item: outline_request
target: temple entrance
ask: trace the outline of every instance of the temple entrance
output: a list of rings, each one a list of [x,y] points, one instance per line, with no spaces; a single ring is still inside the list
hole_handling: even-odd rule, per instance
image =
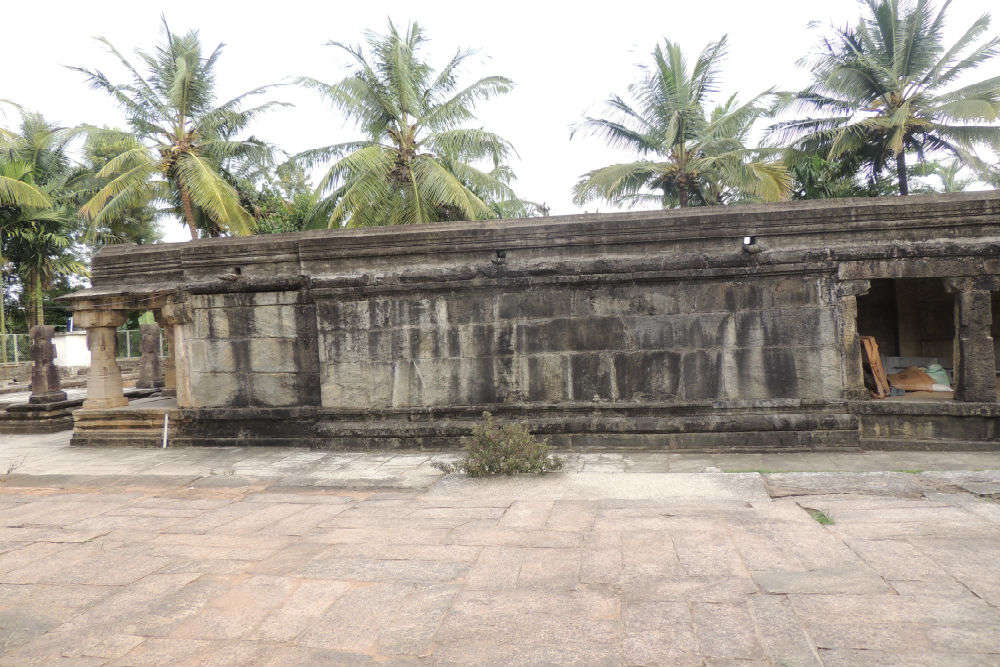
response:
[[[891,400],[952,400],[954,396],[956,357],[959,344],[956,334],[955,295],[947,290],[941,278],[916,278],[912,279],[872,279],[870,291],[858,297],[858,333],[862,336],[873,336],[877,342],[883,366],[894,390]],[[1000,300],[995,292],[992,296],[992,334],[994,341],[994,360],[997,356],[996,344],[999,316]],[[871,369],[865,363],[866,385],[871,383]]]

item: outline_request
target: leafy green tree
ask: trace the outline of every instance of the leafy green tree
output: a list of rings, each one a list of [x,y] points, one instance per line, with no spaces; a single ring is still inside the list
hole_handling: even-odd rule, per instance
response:
[[[165,40],[151,52],[136,51],[148,74],[144,75],[103,38],[99,39],[126,70],[131,78],[126,83],[115,83],[102,71],[73,68],[85,74],[92,86],[108,93],[125,110],[131,130],[130,134],[92,128],[92,134],[121,143],[123,150],[106,164],[97,176],[110,179],[80,210],[95,225],[146,202],[163,202],[177,209],[195,239],[200,229],[208,234],[226,232],[245,235],[251,231],[251,216],[240,204],[238,193],[220,172],[228,160],[261,159],[270,147],[255,138],[237,138],[252,120],[279,103],[271,102],[244,108],[245,101],[266,91],[268,86],[257,88],[217,105],[215,99],[215,67],[222,50],[221,44],[205,57],[196,30],[182,35],[173,33],[164,20]]]
[[[85,267],[78,263],[59,264],[66,258],[65,248],[73,244],[68,239],[60,257],[49,258],[46,265],[39,265],[39,271],[25,273],[25,251],[32,239],[40,239],[41,229],[58,216],[60,227],[69,231],[73,222],[60,207],[69,197],[76,174],[67,152],[67,144],[80,132],[76,129],[59,127],[49,122],[40,114],[27,111],[21,107],[8,102],[19,114],[20,122],[15,129],[4,129],[0,136],[0,336],[7,332],[7,317],[6,300],[9,276],[21,275],[37,280],[29,294],[21,296],[41,305],[41,284],[49,284],[50,278],[66,269],[78,273],[85,273]],[[6,338],[0,344],[0,359],[7,360]]]
[[[877,197],[897,194],[896,179],[881,173],[874,174],[864,171],[860,156],[842,156],[834,161],[813,153],[802,153],[795,151],[787,151],[784,159],[792,179],[792,199],[798,200],[852,197]]]
[[[120,243],[132,243],[143,244],[155,242],[162,237],[156,220],[160,214],[153,201],[138,197],[133,205],[120,207],[115,213],[101,216],[99,222],[89,222],[84,237],[96,245]],[[83,146],[83,160],[73,199],[77,208],[84,206],[110,179],[97,176],[111,160],[134,144],[128,134],[116,132],[91,133]]]
[[[435,71],[419,53],[426,40],[423,31],[413,23],[401,34],[390,21],[388,35],[368,34],[367,53],[359,46],[330,42],[354,58],[354,71],[339,83],[330,84],[306,77],[299,82],[317,91],[358,124],[364,135],[363,139],[314,149],[295,156],[296,163],[306,166],[334,161],[317,187],[323,198],[317,203],[316,216],[324,215],[328,227],[409,224],[458,218],[472,220],[496,217],[491,202],[517,199],[507,182],[494,172],[514,152],[509,143],[494,133],[463,126],[474,118],[476,103],[509,91],[513,84],[503,76],[488,76],[459,88],[458,71],[471,52],[460,49],[442,69]],[[479,169],[476,164],[489,162],[491,169]]]
[[[74,252],[74,234],[77,219],[70,210],[64,207],[39,210],[35,209],[22,209],[15,223],[16,232],[11,236],[8,251],[21,276],[22,283],[25,287],[30,308],[29,326],[44,324],[44,290],[52,286],[55,280],[62,277],[89,275],[86,265]]]
[[[978,177],[984,182],[988,184],[995,189],[1000,189],[1000,163],[992,167],[985,166],[978,171]]]
[[[913,189],[916,193],[948,193],[965,191],[974,182],[974,178],[962,175],[964,166],[959,160],[952,160],[948,162],[930,161],[914,165],[908,169],[908,178],[915,177],[933,178],[936,183],[921,185]]]
[[[865,0],[866,14],[855,26],[837,29],[822,41],[820,51],[809,60],[814,83],[804,91],[789,96],[789,101],[817,115],[777,123],[772,129],[799,150],[818,153],[832,160],[853,153],[865,154],[872,172],[878,173],[894,164],[899,194],[908,194],[907,153],[915,153],[921,161],[929,151],[947,151],[963,164],[982,165],[974,153],[978,147],[1000,147],[1000,127],[995,124],[1000,112],[1000,75],[954,88],[956,81],[1000,54],[1000,36],[980,41],[990,27],[989,14],[979,18],[947,49],[943,42],[943,26],[950,0],[936,13],[930,1]]]
[[[26,151],[25,137],[17,131],[0,128],[0,207],[16,207],[29,206],[39,208],[51,206],[51,200],[35,183],[35,176],[30,151]],[[11,106],[22,113],[22,122],[26,116],[20,106],[5,100],[0,100],[2,104]]]
[[[239,193],[241,204],[253,217],[252,228],[254,234],[297,232],[315,225],[317,196],[302,166],[293,162],[276,165],[269,161],[257,163],[245,162],[232,171],[225,171],[224,176]],[[324,228],[326,221],[322,218],[321,223]]]
[[[607,166],[584,174],[574,188],[574,199],[579,205],[594,199],[603,199],[615,205],[655,202],[665,207],[728,203],[743,200],[777,200],[787,196],[790,184],[787,172],[772,150],[747,148],[748,136],[755,122],[767,114],[765,93],[741,104],[734,95],[710,110],[709,96],[717,90],[721,62],[726,52],[726,37],[705,47],[691,68],[677,44],[667,40],[652,52],[653,62],[640,82],[630,86],[631,102],[615,95],[606,102],[613,118],[587,118],[582,127],[605,138],[610,146],[631,149],[643,156],[640,160]]]

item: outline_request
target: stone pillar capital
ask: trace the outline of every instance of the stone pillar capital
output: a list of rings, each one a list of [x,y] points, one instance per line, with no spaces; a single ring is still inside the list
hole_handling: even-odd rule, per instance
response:
[[[171,298],[167,300],[159,310],[161,321],[164,325],[168,325],[172,326],[190,323],[193,318],[193,313],[191,307],[188,303]]]
[[[127,318],[127,311],[86,309],[75,311],[73,317],[75,327],[83,329],[90,329],[104,327],[113,328],[117,328],[123,325]]]
[[[991,292],[1000,290],[1000,276],[990,275],[984,276],[972,276],[954,277],[942,278],[944,287],[947,292],[955,294],[966,292],[979,291]]]
[[[869,280],[846,280],[837,283],[837,293],[839,297],[859,296],[867,293],[871,289],[871,284]]]

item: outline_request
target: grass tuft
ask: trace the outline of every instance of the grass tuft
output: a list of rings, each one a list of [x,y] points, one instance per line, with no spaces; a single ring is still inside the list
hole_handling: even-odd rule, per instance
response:
[[[814,519],[821,525],[830,525],[834,524],[834,520],[820,510],[802,506],[802,508]]]

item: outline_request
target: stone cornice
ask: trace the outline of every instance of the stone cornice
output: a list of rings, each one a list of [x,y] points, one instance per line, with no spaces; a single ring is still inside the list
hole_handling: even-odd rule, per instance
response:
[[[729,267],[766,272],[792,262],[819,263],[928,256],[1000,256],[1000,191],[943,195],[816,201],[662,211],[610,213],[471,223],[441,223],[400,227],[312,231],[290,234],[202,240],[173,244],[106,246],[93,260],[93,297],[108,290],[138,294],[230,279],[236,284],[227,291],[246,291],[238,284],[245,279],[297,280],[303,273],[317,279],[347,280],[355,265],[366,265],[365,274],[397,275],[400,282],[438,280],[540,275],[544,273],[575,275]],[[741,252],[743,235],[766,239],[757,254]],[[510,260],[491,262],[501,250]],[[371,285],[371,276],[354,279]]]

